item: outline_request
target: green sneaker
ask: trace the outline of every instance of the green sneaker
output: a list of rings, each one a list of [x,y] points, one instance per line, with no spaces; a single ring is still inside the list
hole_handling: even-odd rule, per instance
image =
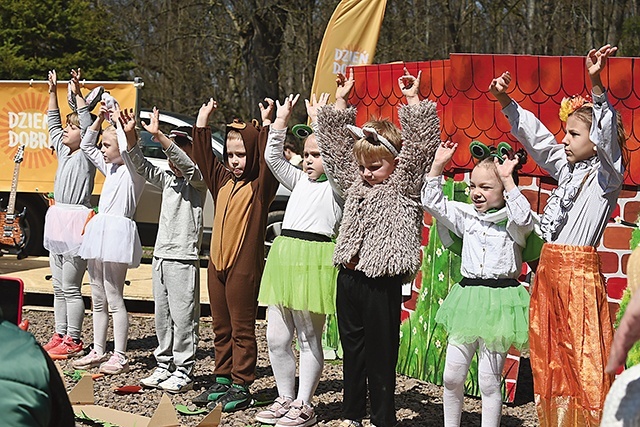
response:
[[[208,409],[213,410],[218,404],[222,405],[222,412],[232,412],[248,408],[252,403],[252,397],[247,386],[237,384],[233,384],[225,394],[216,401],[208,404]]]
[[[223,376],[216,376],[215,381],[212,386],[205,391],[199,395],[192,399],[192,403],[198,406],[205,406],[210,403],[216,401],[227,393],[231,387],[232,383],[231,379],[227,377]]]

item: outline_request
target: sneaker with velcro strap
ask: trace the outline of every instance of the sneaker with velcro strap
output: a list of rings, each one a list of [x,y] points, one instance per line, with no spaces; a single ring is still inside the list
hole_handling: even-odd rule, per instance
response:
[[[283,417],[288,411],[291,403],[294,399],[284,396],[280,396],[266,409],[261,411],[256,414],[256,420],[264,424],[275,425],[279,419]]]
[[[183,372],[179,371],[174,371],[168,379],[163,382],[159,384],[159,388],[167,392],[175,394],[184,392],[193,389],[193,382],[190,377]]]
[[[305,403],[301,400],[295,400],[290,404],[289,411],[281,418],[276,422],[276,427],[308,427],[317,423],[317,419],[313,407]]]
[[[151,375],[140,380],[140,384],[145,387],[150,388],[158,388],[161,383],[169,379],[172,375],[170,371],[162,367],[158,367]]]

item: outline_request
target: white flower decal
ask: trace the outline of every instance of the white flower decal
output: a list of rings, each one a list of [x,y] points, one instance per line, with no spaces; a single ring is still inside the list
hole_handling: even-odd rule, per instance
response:
[[[439,258],[441,256],[443,252],[441,248],[442,247],[440,247],[436,249],[436,254]]]
[[[424,321],[424,319],[422,315],[419,317],[419,322],[421,325]]]
[[[438,275],[438,280],[441,282],[445,281],[444,280],[444,276],[443,272],[440,272]]]
[[[442,346],[441,342],[438,340],[436,340],[435,345],[437,348],[441,348]]]
[[[415,335],[417,334],[417,329],[415,326],[412,330],[412,334]]]
[[[438,299],[438,304],[441,305],[442,305],[443,301],[443,299],[441,298]]]
[[[469,187],[466,187],[464,190],[465,195],[469,196],[468,195],[470,194],[470,190]]]

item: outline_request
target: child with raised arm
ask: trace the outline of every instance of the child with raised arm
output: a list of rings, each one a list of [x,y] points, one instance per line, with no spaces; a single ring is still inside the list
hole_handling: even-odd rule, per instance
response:
[[[206,186],[198,169],[190,157],[192,150],[191,128],[175,129],[167,137],[159,129],[159,111],[154,107],[149,126],[143,123],[143,127],[160,143],[168,160],[169,170],[165,171],[145,159],[141,149],[135,140],[128,141],[128,149],[123,158],[129,157],[137,172],[149,182],[162,190],[162,202],[157,236],[153,254],[152,273],[156,334],[158,338],[158,346],[154,353],[158,366],[152,374],[140,381],[143,386],[162,389],[171,393],[180,393],[193,388],[192,377],[198,340],[200,306],[199,299],[200,295],[199,254],[202,237],[202,215],[206,192]]]
[[[522,268],[522,251],[533,228],[530,204],[519,190],[514,179],[514,168],[525,157],[517,155],[512,159],[499,159],[497,155],[490,155],[479,161],[471,172],[470,183],[470,195],[473,205],[446,200],[442,190],[442,174],[458,145],[447,140],[439,147],[422,191],[422,202],[426,211],[449,230],[462,238],[461,282],[454,285],[437,312],[435,320],[444,325],[449,337],[443,378],[444,423],[446,427],[460,426],[465,379],[473,356],[478,352],[478,368],[479,386],[482,398],[482,426],[499,426],[502,408],[501,375],[509,348],[523,349],[528,341],[528,323],[529,293],[517,280]]]
[[[62,127],[57,95],[57,75],[55,69],[48,72],[49,93],[48,124],[51,145],[57,154],[58,165],[54,182],[54,199],[46,214],[43,241],[44,247],[48,250],[54,293],[54,306],[55,332],[49,341],[42,347],[53,357],[82,356],[84,345],[81,339],[82,325],[84,317],[84,303],[81,293],[82,279],[88,263],[77,254],[83,238],[82,231],[91,210],[90,200],[94,185],[95,167],[88,157],[79,149],[82,136],[91,124],[90,112],[80,92],[79,83],[79,71],[72,70],[72,87],[77,98],[78,111],[67,115],[65,128]]]
[[[305,173],[289,162],[283,152],[288,120],[299,95],[289,95],[281,105],[277,102],[276,118],[270,128],[265,157],[267,164],[277,178],[291,193],[283,221],[281,236],[277,237],[269,252],[260,288],[259,301],[268,305],[268,317],[267,336],[270,360],[278,390],[278,397],[272,405],[255,416],[259,422],[284,427],[305,427],[316,423],[316,417],[311,400],[321,376],[324,362],[322,335],[326,314],[335,314],[335,293],[337,270],[331,261],[335,245],[332,240],[337,235],[338,227],[342,214],[342,199],[333,190],[325,174],[317,143],[313,133],[305,140],[304,153]],[[297,395],[295,391],[296,375],[296,359],[292,348],[293,334],[297,334],[300,351],[299,385]],[[308,103],[307,112],[315,124],[318,105],[326,105],[328,94],[322,94],[319,102]]]
[[[116,374],[128,371],[129,367],[125,353],[127,345],[129,322],[123,296],[123,290],[127,269],[139,267],[142,251],[136,225],[132,218],[144,186],[144,178],[137,174],[133,165],[121,154],[127,150],[127,140],[137,140],[134,121],[128,115],[120,119],[120,110],[109,111],[103,103],[99,115],[85,135],[81,143],[81,149],[91,160],[99,171],[105,175],[105,179],[98,207],[98,213],[86,225],[84,238],[78,254],[88,261],[88,269],[91,283],[93,314],[94,346],[89,354],[73,362],[75,369],[87,369],[99,366],[100,373],[109,374]],[[114,351],[110,356],[106,351],[107,331],[110,311],[113,318]],[[103,134],[101,151],[95,145],[98,134],[107,115],[111,115],[117,123],[104,129]]]
[[[208,103],[201,106],[193,133],[193,150],[194,158],[213,197],[215,210],[211,250],[208,268],[208,286],[213,322],[215,359],[214,382],[211,387],[192,400],[194,404],[215,406],[221,404],[223,411],[227,412],[246,408],[253,403],[249,388],[255,379],[255,369],[257,361],[257,346],[255,334],[255,323],[257,312],[257,298],[264,262],[264,242],[268,210],[278,188],[278,182],[265,163],[264,156],[268,126],[260,131],[254,124],[235,121],[227,126],[227,132],[223,163],[216,158],[211,146],[211,130],[208,125],[209,117],[218,104],[211,98]]]
[[[489,89],[499,102],[512,127],[511,132],[524,146],[535,161],[559,182],[549,198],[541,220],[542,235],[545,240],[531,295],[530,326],[531,359],[537,410],[541,426],[599,426],[604,400],[613,378],[604,371],[612,339],[612,328],[599,256],[596,250],[621,190],[626,162],[624,130],[619,116],[609,103],[600,78],[607,59],[617,48],[607,45],[597,50],[591,50],[586,57],[586,66],[592,85],[593,103],[578,95],[562,101],[559,118],[566,123],[566,134],[559,145],[554,137],[532,113],[520,107],[506,92],[512,79],[508,71],[492,81]]]
[[[441,139],[435,102],[419,99],[418,90],[421,76],[413,77],[406,71],[399,79],[399,86],[408,103],[398,110],[402,133],[389,120],[370,120],[360,128],[353,126],[356,110],[346,104],[354,83],[352,70],[348,78],[339,73],[337,81],[336,103],[321,108],[318,113],[317,139],[326,170],[345,197],[345,205],[333,259],[340,268],[337,281],[336,302],[338,323],[344,354],[343,426],[359,426],[366,415],[367,385],[371,404],[371,423],[378,427],[390,427],[396,424],[394,396],[399,339],[401,286],[416,273],[420,265],[421,233],[423,214],[419,199],[425,170],[430,164]]]

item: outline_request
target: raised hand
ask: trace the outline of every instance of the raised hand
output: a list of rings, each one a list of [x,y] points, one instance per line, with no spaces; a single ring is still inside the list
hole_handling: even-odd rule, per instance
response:
[[[48,79],[49,93],[55,93],[55,92],[57,88],[57,75],[55,70],[51,70],[49,71],[48,72]]]
[[[261,101],[258,105],[261,113],[262,126],[267,126],[271,124],[271,116],[274,106],[274,100],[268,97],[264,99],[266,105],[265,107]]]
[[[276,100],[276,118],[274,124],[274,129],[281,129],[286,128],[288,120],[291,114],[293,108],[296,104],[299,98],[299,94],[295,95],[291,94],[286,97],[282,104],[280,104],[279,100]]]
[[[398,78],[398,83],[401,90],[410,105],[415,104],[419,102],[418,96],[420,83],[421,73],[421,69],[418,73],[417,78],[410,74],[408,70],[404,67],[404,74]]]
[[[505,94],[512,79],[509,71],[505,71],[502,75],[498,77],[493,79],[489,87],[489,90],[497,99],[500,94]]]
[[[198,115],[196,122],[196,127],[206,127],[208,123],[210,115],[213,113],[218,106],[217,102],[212,98],[210,98],[209,101],[201,106]]]
[[[149,124],[148,126],[145,122],[141,122],[142,126],[144,129],[155,137],[160,132],[159,129],[159,111],[154,105],[153,109]]]
[[[452,158],[459,144],[449,140],[447,141],[442,141],[440,145],[436,151],[432,165],[430,170],[428,174],[429,177],[435,177],[441,175],[445,168]]]
[[[504,155],[502,164],[499,160],[500,159],[494,158],[494,162],[496,166],[497,172],[498,170],[498,175],[503,182],[506,179],[512,178],[512,174],[515,168],[519,162],[518,157],[514,156],[514,159],[509,159],[507,155]]]
[[[314,92],[311,97],[311,101],[305,99],[305,104],[307,113],[312,123],[317,122],[317,115],[319,108],[326,105],[329,99],[330,95],[329,93],[321,93],[319,98],[317,100]]]
[[[82,96],[81,91],[80,81],[81,77],[81,70],[79,67],[77,70],[73,69],[71,69],[70,74],[71,78],[69,83],[70,85],[70,89],[74,95],[78,96]]]
[[[133,109],[126,109],[120,110],[118,106],[114,112],[114,116],[118,118],[118,120],[126,133],[130,132],[135,131],[135,127],[136,123],[135,115]]]
[[[586,57],[586,67],[589,74],[591,76],[598,74],[605,68],[606,62],[609,56],[613,55],[617,51],[617,47],[612,47],[608,44],[598,49],[591,49],[588,53]]]
[[[337,73],[336,80],[337,87],[335,97],[336,95],[336,109],[346,109],[348,99],[355,82],[353,74],[353,69],[350,67],[348,71],[348,77],[341,73]]]

